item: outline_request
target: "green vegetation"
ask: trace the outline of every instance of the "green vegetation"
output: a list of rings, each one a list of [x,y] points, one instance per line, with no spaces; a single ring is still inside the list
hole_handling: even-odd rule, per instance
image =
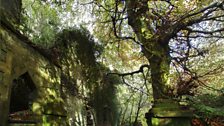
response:
[[[153,107],[164,107],[158,105],[167,105],[167,100],[187,106],[194,112],[194,117],[203,119],[207,118],[224,117],[224,55],[224,2],[221,0],[157,0],[53,0],[23,0],[21,23],[18,27],[21,33],[33,41],[31,45],[35,47],[54,64],[61,69],[61,81],[62,85],[61,95],[66,101],[66,109],[68,112],[68,121],[70,125],[79,126],[85,125],[108,126],[129,126],[148,125],[144,115]]]

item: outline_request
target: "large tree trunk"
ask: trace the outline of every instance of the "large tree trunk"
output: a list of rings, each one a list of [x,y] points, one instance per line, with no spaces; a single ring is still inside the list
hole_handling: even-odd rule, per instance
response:
[[[155,42],[149,42],[151,43],[147,45],[149,46],[143,46],[143,52],[150,64],[151,70],[151,77],[153,93],[154,100],[157,99],[167,98],[167,86],[169,79],[170,62],[171,60],[169,53],[169,48],[168,44],[162,43],[158,41],[153,41]]]
[[[148,29],[147,25],[147,21],[143,20],[142,19],[142,14],[146,13],[148,9],[147,0],[141,1],[142,2],[137,1],[127,0],[127,3],[128,23],[136,34],[138,38],[138,39],[142,45],[142,47],[144,55],[148,60],[151,67],[151,76],[154,100],[158,99],[167,98],[166,94],[167,90],[167,86],[169,78],[169,74],[170,64],[171,59],[169,53],[169,48],[168,41],[169,43],[169,38],[170,37],[165,34],[163,34],[151,31],[151,29]],[[136,12],[136,7],[137,7],[141,8],[137,11]],[[152,35],[149,38],[148,35]]]
[[[151,81],[153,92],[154,104],[150,110],[146,115],[147,122],[149,126],[154,125],[166,126],[167,125],[179,125],[190,126],[190,122],[191,112],[182,111],[179,106],[178,102],[169,99],[168,93],[169,75],[171,59],[170,53],[169,42],[171,38],[173,38],[180,28],[177,27],[181,27],[182,23],[171,26],[169,22],[165,23],[162,21],[155,19],[151,18],[161,18],[154,15],[154,17],[150,17],[153,12],[149,10],[148,4],[148,0],[126,0],[127,4],[128,23],[132,28],[136,35],[138,40],[142,47],[142,51],[149,62],[151,70]],[[170,113],[172,113],[172,117],[170,117]],[[157,124],[153,124],[153,122],[157,122]],[[182,116],[186,114],[189,116]],[[150,20],[155,20],[153,21]]]

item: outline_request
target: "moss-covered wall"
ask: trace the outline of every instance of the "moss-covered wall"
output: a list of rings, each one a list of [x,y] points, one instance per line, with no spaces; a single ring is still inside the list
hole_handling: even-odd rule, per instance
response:
[[[53,65],[46,59],[36,51],[32,48],[23,42],[23,40],[18,39],[18,35],[16,35],[6,28],[1,26],[0,29],[0,114],[0,125],[7,125],[8,120],[10,99],[12,83],[14,79],[16,79],[25,73],[28,73],[35,85],[37,90],[37,95],[32,103],[31,108],[30,108],[39,120],[39,124],[42,125],[42,123],[48,123],[51,125],[65,125],[65,121],[66,113],[63,106],[63,100],[60,95],[60,79],[61,73],[60,69]]]
[[[0,13],[1,21],[9,22],[7,23],[11,25],[14,27],[14,26],[19,24],[20,20],[21,9],[22,5],[22,0],[0,0]]]

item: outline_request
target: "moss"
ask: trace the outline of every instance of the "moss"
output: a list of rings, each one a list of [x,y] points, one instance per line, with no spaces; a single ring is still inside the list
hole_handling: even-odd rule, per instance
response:
[[[20,16],[22,3],[21,0],[1,0],[0,9],[0,17],[1,25],[4,24],[2,25],[7,25],[12,28],[18,28],[18,26],[20,22]]]
[[[10,98],[8,97],[10,93],[11,83],[15,78],[17,78],[26,72],[28,72],[32,80],[37,88],[37,92],[38,96],[33,102],[32,109],[35,114],[41,115],[45,111],[57,113],[61,113],[66,114],[63,105],[63,100],[60,96],[60,81],[59,77],[60,75],[60,71],[57,67],[52,64],[45,58],[32,48],[19,39],[18,36],[8,30],[4,29],[0,26],[0,34],[4,44],[7,49],[6,58],[5,62],[0,62],[1,66],[0,67],[0,71],[4,72],[3,80],[4,80],[3,84],[1,83],[0,93],[4,92],[4,96],[1,94],[0,100],[5,102],[5,106],[2,106],[2,102],[0,102],[0,107],[1,111],[4,110],[4,115],[1,115],[1,119],[0,122],[5,122],[0,124],[0,125],[4,125],[8,117],[9,104]],[[52,124],[59,123],[53,117],[47,120]],[[65,121],[67,119],[60,119],[61,122]]]
[[[188,110],[189,109],[183,110],[182,110],[180,105],[176,102],[170,99],[158,99],[155,103],[155,104],[150,111],[149,115],[151,115],[152,116],[147,116],[149,125],[150,124],[152,124],[152,126],[191,126],[191,118],[193,115],[192,111]]]

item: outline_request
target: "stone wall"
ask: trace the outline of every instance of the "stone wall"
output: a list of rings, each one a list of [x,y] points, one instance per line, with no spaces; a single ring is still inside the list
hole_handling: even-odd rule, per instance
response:
[[[22,4],[22,0],[0,0],[0,9],[1,21],[5,21],[6,23],[6,21],[10,24],[14,26],[14,25],[19,24],[20,20],[20,15]]]
[[[22,41],[24,40],[19,39],[20,37],[5,27],[0,25],[0,114],[0,126],[3,126],[8,124],[9,115],[11,90],[14,79],[15,80],[27,72],[36,87],[36,95],[31,104],[30,107],[31,112],[38,124],[41,125],[44,123],[54,125],[66,125],[66,114],[65,110],[63,106],[64,102],[60,95],[61,95],[60,88],[61,90],[60,79],[61,73],[60,69],[55,66],[49,62],[46,58],[41,55],[34,49]]]

